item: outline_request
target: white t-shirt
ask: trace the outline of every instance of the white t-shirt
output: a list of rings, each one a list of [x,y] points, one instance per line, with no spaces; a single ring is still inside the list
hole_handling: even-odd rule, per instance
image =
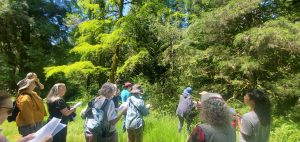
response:
[[[241,124],[239,140],[241,142],[267,142],[269,141],[270,129],[270,125],[265,126],[261,125],[261,124],[256,113],[255,114],[254,110],[243,115],[241,119]],[[249,139],[244,139],[241,133],[242,133],[245,135],[249,136]]]

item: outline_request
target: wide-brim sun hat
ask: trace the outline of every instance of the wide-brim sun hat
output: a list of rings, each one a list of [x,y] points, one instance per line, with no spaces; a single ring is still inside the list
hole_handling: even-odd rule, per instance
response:
[[[132,86],[132,90],[129,92],[132,94],[143,94],[143,91],[140,85],[138,84],[136,84]]]
[[[19,91],[23,90],[29,87],[31,83],[35,81],[34,79],[24,79],[18,82],[19,89],[17,90]]]

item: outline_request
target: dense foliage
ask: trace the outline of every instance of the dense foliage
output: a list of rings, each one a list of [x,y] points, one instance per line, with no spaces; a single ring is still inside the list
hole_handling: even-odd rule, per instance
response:
[[[296,0],[201,0],[69,0],[63,1],[49,0],[23,0],[19,1],[11,0],[0,1],[0,53],[1,73],[0,78],[1,88],[15,89],[17,81],[30,71],[36,71],[48,89],[54,82],[66,82],[69,88],[68,95],[79,98],[85,96],[95,95],[96,90],[106,81],[114,82],[117,78],[142,84],[146,91],[146,97],[156,107],[168,113],[174,110],[179,95],[185,86],[192,86],[197,98],[197,92],[204,90],[221,93],[226,99],[234,98],[240,100],[247,89],[255,87],[266,91],[272,99],[275,115],[283,115],[295,120],[300,120],[298,114],[290,112],[299,112],[300,82],[300,2]]]

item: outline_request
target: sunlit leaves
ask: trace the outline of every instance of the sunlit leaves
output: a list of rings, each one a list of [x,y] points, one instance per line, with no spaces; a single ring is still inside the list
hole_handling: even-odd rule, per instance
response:
[[[242,47],[247,48],[251,51],[261,52],[265,49],[269,48],[273,48],[279,50],[288,50],[286,51],[296,52],[300,53],[300,39],[299,35],[300,29],[299,25],[294,24],[284,18],[279,18],[276,20],[272,20],[268,22],[266,22],[263,26],[255,28],[250,29],[250,30],[240,34],[236,36],[234,44],[239,47]]]
[[[140,51],[138,54],[134,55],[129,58],[124,62],[123,66],[120,67],[117,71],[118,76],[125,76],[132,73],[136,68],[137,70],[137,66],[140,65],[142,65],[148,62],[150,59],[149,53],[146,51]]]
[[[201,19],[200,17],[194,24],[189,27],[188,34],[191,39],[192,40],[196,42],[200,42],[204,45],[206,45],[218,43],[223,44],[227,44],[228,40],[230,40],[230,38],[237,27],[235,26],[239,25],[234,21],[246,14],[259,7],[259,4],[260,0],[232,0],[234,1],[230,1],[227,5],[216,9],[210,12],[206,12],[201,15]],[[200,48],[204,48],[206,47],[202,47]]]
[[[107,71],[107,68],[100,67],[94,66],[91,62],[87,61],[83,61],[81,62],[76,62],[72,64],[68,65],[57,66],[45,67],[44,70],[45,75],[46,73],[46,78],[50,78],[49,77],[54,75],[55,74],[63,72],[66,77],[69,77],[75,73],[85,74],[86,75],[94,73],[99,73]]]
[[[109,33],[111,29],[110,30],[111,21],[109,20],[98,20],[94,19],[96,20],[90,20],[83,22],[79,25],[78,26],[78,31],[76,31],[75,36],[75,37],[79,37],[76,40],[76,44],[79,44],[83,42],[87,42],[91,44],[99,43],[100,41],[99,36],[101,36],[101,34],[108,33]]]

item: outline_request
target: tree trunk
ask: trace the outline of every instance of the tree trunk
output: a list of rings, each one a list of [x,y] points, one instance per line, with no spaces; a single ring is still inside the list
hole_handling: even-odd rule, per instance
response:
[[[119,53],[120,47],[122,45],[116,45],[116,48],[113,56],[112,59],[111,71],[110,76],[109,78],[110,82],[115,82],[116,74],[118,62]],[[123,10],[124,4],[124,0],[119,0],[118,5],[119,9],[118,12],[118,20],[123,17]]]
[[[112,58],[112,62],[111,69],[110,78],[109,79],[111,83],[112,81],[112,84],[115,80],[116,73],[117,69],[118,59],[117,53],[114,53],[114,54]],[[117,46],[116,49],[117,50],[120,48]],[[115,52],[117,52],[116,50]]]
[[[124,0],[119,0],[118,5],[119,9],[118,10],[118,20],[123,17],[123,12],[124,4]]]

